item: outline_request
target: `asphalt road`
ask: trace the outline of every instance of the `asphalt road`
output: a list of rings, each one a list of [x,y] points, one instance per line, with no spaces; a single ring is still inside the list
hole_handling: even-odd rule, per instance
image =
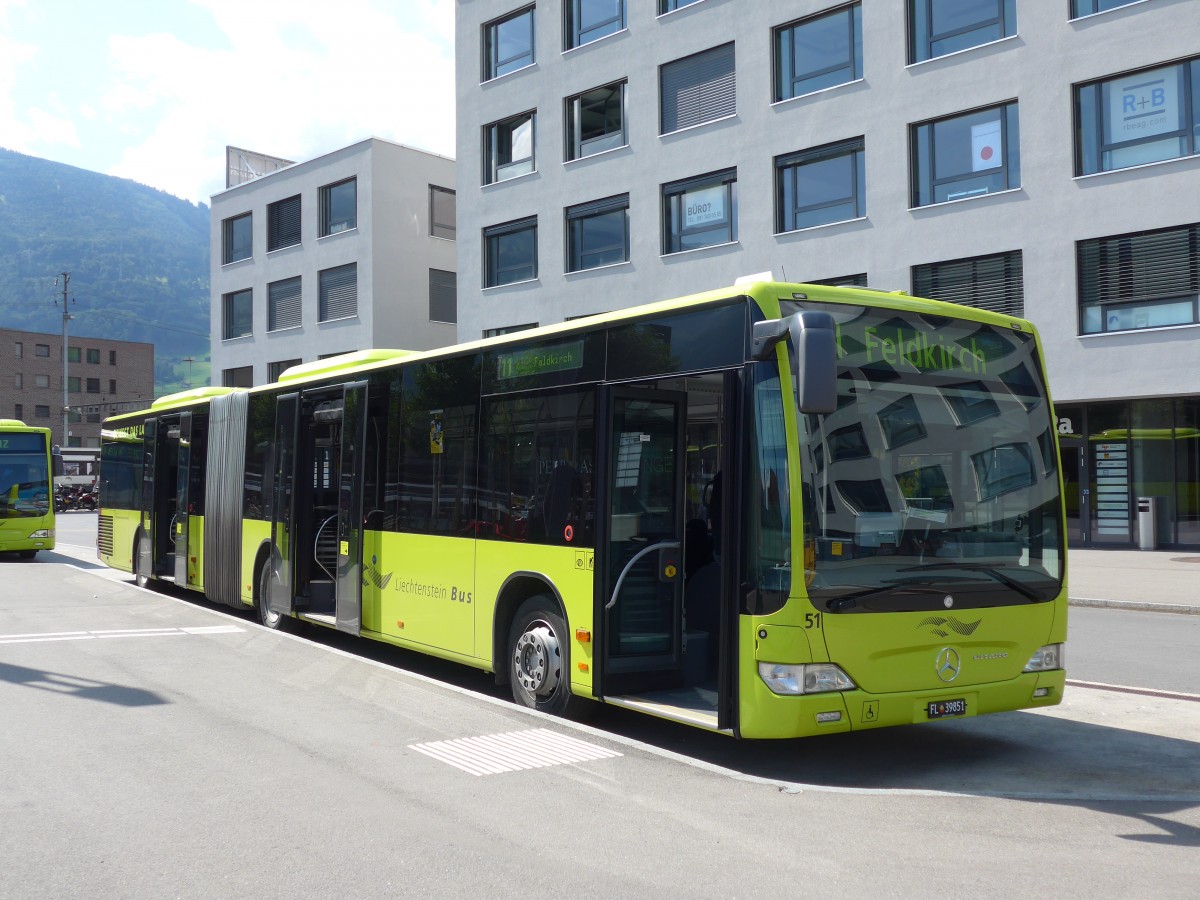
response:
[[[749,744],[602,708],[592,728],[581,728],[428,678],[425,657],[351,640],[370,655],[346,654],[337,640],[326,643],[266,631],[252,622],[100,574],[42,562],[0,562],[0,753],[7,780],[0,802],[0,897],[124,896],[518,896],[550,892],[583,896],[897,896],[959,892],[998,897],[1033,891],[1060,897],[1192,896],[1200,823],[1200,703],[1077,688],[1058,709],[811,740]]]

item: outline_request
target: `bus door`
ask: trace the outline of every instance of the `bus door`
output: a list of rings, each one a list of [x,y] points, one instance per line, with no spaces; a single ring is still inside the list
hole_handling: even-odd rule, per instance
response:
[[[336,626],[338,630],[357,635],[361,630],[362,596],[362,546],[364,523],[363,498],[365,475],[367,423],[367,381],[359,381],[344,386],[343,392],[338,507],[338,547],[336,576]]]
[[[174,577],[177,585],[186,586],[188,582],[189,540],[189,493],[192,431],[192,413],[185,412],[180,415],[178,430],[178,448],[176,460],[176,502],[171,529],[171,538],[174,544]]]
[[[603,657],[603,694],[610,696],[678,686],[683,682],[683,563],[686,394],[679,392],[616,385],[606,390],[606,461],[603,474],[600,545],[602,553],[601,598]]]
[[[294,492],[299,397],[298,393],[288,393],[277,398],[274,445],[275,449],[271,509],[271,588],[266,598],[270,611],[290,616],[293,610],[294,543],[292,539],[294,516]]]
[[[155,574],[154,562],[157,558],[155,537],[158,530],[155,501],[156,493],[155,488],[157,471],[158,449],[158,418],[152,417],[146,419],[143,425],[143,455],[142,486],[140,500],[141,524],[145,537],[139,540],[136,546],[136,558],[134,562],[134,572],[140,583]]]

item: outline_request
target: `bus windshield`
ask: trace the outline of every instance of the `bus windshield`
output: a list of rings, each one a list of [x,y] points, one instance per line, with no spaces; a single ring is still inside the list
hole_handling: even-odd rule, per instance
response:
[[[808,564],[806,578],[812,603],[832,613],[940,610],[1051,601],[1060,593],[1063,575],[1063,533],[1056,446],[1048,398],[1033,336],[1025,331],[958,319],[886,309],[801,302],[794,306],[832,312],[838,327],[838,408],[832,414],[802,417],[800,441]]]
[[[45,436],[39,433],[5,433],[0,438],[0,517],[7,518],[38,517],[46,515],[50,508],[48,457]]]

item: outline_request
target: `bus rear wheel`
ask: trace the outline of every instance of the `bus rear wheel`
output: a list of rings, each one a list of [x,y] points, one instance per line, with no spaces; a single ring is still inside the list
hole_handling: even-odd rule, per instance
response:
[[[510,628],[508,646],[509,676],[514,699],[518,704],[555,715],[576,719],[584,717],[592,706],[585,698],[573,696],[570,690],[570,647],[567,626],[555,602],[548,595],[536,595],[522,603]]]
[[[133,564],[135,583],[138,587],[147,588],[151,587],[151,579],[149,569],[149,562],[151,553],[149,539],[143,534],[136,540]]]
[[[269,601],[272,571],[269,560],[261,567],[258,580],[257,607],[260,621],[263,626],[272,630],[281,630],[284,626],[285,615],[271,609]]]

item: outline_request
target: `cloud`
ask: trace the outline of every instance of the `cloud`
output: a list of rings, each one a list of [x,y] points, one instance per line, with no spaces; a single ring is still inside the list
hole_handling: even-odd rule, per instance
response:
[[[341,0],[336,4],[306,0],[246,3],[242,0],[193,0],[211,14],[226,42],[224,47],[198,46],[182,34],[116,35],[108,40],[110,81],[101,106],[112,127],[126,129],[128,145],[110,174],[131,178],[193,200],[204,201],[224,187],[224,149],[227,144],[301,161],[373,135],[451,156],[454,152],[453,0],[416,0],[384,6],[385,0]]]

